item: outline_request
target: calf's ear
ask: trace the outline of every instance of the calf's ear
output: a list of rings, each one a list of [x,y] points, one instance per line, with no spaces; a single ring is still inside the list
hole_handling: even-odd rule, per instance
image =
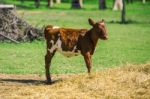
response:
[[[90,25],[93,26],[94,26],[95,22],[90,18],[88,20]]]

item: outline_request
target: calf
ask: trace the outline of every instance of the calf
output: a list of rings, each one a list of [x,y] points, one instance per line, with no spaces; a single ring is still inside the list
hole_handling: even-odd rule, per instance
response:
[[[90,73],[92,65],[91,58],[91,57],[93,54],[97,43],[99,38],[103,40],[106,40],[107,38],[107,34],[105,26],[104,21],[102,20],[98,22],[94,22],[93,20],[89,18],[89,23],[92,27],[92,28],[88,30],[86,29],[78,29],[62,28],[56,27],[49,25],[46,27],[44,32],[47,45],[47,52],[45,56],[45,65],[46,73],[47,83],[51,83],[51,78],[49,70],[50,69],[51,61],[56,51],[58,51],[64,55],[68,57],[73,56],[75,56],[81,54],[84,58],[86,64],[87,70],[88,68],[88,73]]]

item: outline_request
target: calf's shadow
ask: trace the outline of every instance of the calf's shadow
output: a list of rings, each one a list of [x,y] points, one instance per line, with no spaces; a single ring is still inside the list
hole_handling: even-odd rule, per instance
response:
[[[19,83],[18,84],[33,85],[51,85],[59,82],[63,80],[62,79],[58,79],[54,80],[50,83],[45,82],[47,81],[42,80],[38,80],[26,79],[0,79],[0,83],[6,83],[4,84],[10,83],[15,84]]]

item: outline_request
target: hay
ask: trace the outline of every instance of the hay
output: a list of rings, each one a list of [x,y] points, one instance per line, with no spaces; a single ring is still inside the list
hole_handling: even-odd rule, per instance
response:
[[[46,85],[41,82],[21,83],[23,82],[8,81],[0,80],[0,98],[7,99],[15,98],[18,99],[23,98],[21,99],[28,98],[36,98],[45,99],[49,98],[54,99],[149,99],[150,97],[150,63],[142,65],[129,65],[121,67],[122,68],[109,69],[99,72],[93,73],[89,76],[86,74],[81,74],[75,75],[77,74],[67,75],[53,75],[53,79],[57,78],[58,79],[62,79],[51,85]],[[18,79],[23,79],[21,78],[27,79],[42,80],[45,78],[35,75],[5,75],[5,77],[2,73],[0,77],[4,79],[4,78],[8,80],[9,78]]]

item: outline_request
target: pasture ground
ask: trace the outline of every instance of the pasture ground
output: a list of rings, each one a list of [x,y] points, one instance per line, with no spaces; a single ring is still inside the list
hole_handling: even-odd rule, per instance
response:
[[[73,57],[68,59],[57,53],[52,61],[52,79],[57,82],[51,85],[45,85],[44,80],[45,80],[44,73],[45,73],[44,69],[45,41],[35,41],[31,43],[28,42],[19,44],[8,43],[4,43],[0,42],[0,99],[19,99],[34,98],[44,99],[48,98],[57,99],[65,99],[69,98],[78,99],[96,99],[94,98],[103,99],[149,99],[150,97],[150,31],[150,2],[148,2],[144,5],[140,2],[135,2],[132,4],[127,4],[126,9],[127,7],[127,20],[129,23],[124,25],[117,23],[120,19],[120,11],[112,11],[112,2],[108,0],[107,5],[108,9],[104,11],[100,11],[98,8],[98,4],[93,2],[95,0],[87,0],[90,1],[84,4],[84,8],[80,10],[70,9],[70,3],[59,4],[54,6],[51,10],[45,7],[41,7],[37,10],[34,6],[34,2],[25,2],[22,7],[27,9],[19,8],[18,12],[19,16],[28,22],[32,25],[37,27],[41,27],[48,24],[57,25],[61,27],[86,28],[91,28],[87,21],[89,17],[93,18],[95,20],[105,19],[105,20],[109,35],[109,40],[104,42],[105,41],[99,41],[93,59],[93,68],[92,73],[90,76],[85,73],[87,71],[85,66],[84,61],[82,56]],[[7,0],[7,2],[14,3],[14,2],[18,5],[23,5],[17,0]],[[137,65],[130,65],[132,64],[139,64]],[[47,4],[43,2],[42,4]]]
[[[55,99],[107,99],[149,99],[150,97],[150,63],[146,63],[148,64],[134,65],[129,64],[129,65],[118,68],[104,70],[100,72],[93,72],[90,76],[86,74],[77,74],[53,75],[53,80],[57,81],[54,84],[50,85],[45,85],[43,76],[35,75],[31,75],[27,74],[27,75],[5,74],[0,74],[0,98],[3,99],[25,99],[29,98],[32,99],[50,99],[48,98]]]

